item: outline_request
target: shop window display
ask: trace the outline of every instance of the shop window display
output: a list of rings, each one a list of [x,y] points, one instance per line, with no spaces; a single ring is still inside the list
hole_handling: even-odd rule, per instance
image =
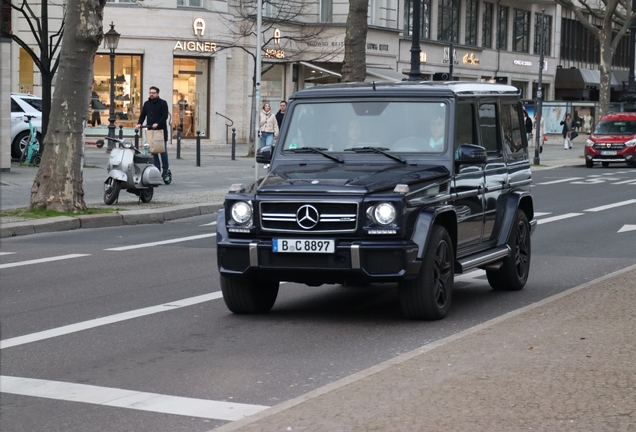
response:
[[[115,55],[115,61],[114,92],[115,124],[118,129],[120,125],[124,125],[124,134],[128,136],[134,135],[134,127],[139,116],[141,105],[140,93],[141,85],[141,56],[129,55]],[[110,56],[106,54],[97,54],[94,60],[94,78],[89,105],[88,123],[86,133],[90,135],[105,135],[109,124],[110,108]]]

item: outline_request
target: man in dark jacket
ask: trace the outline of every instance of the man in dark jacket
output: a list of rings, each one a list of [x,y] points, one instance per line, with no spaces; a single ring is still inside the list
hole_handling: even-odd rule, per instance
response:
[[[169,169],[167,150],[168,131],[167,122],[169,112],[167,102],[159,97],[160,90],[153,85],[149,90],[149,98],[143,105],[138,122],[135,128],[139,129],[145,120],[149,128],[165,131],[164,132],[165,151],[160,154],[161,160],[160,164],[159,154],[153,154],[154,164],[162,173],[163,180],[167,184],[171,182],[171,173]]]
[[[286,110],[287,102],[285,101],[281,101],[280,104],[280,110],[276,113],[275,117],[278,125],[279,130],[280,130],[284,115]]]

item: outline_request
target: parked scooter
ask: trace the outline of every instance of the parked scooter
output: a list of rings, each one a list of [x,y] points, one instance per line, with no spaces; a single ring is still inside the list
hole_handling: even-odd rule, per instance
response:
[[[116,142],[116,147],[111,150],[108,167],[108,177],[105,182],[104,191],[104,200],[105,204],[110,205],[117,201],[120,192],[122,188],[128,192],[137,195],[143,203],[147,203],[151,201],[154,191],[154,187],[164,183],[160,172],[153,164],[153,158],[151,154],[144,154],[133,146],[132,140],[128,139],[119,140],[114,138],[104,137],[108,140]],[[147,142],[144,146],[145,153],[150,147]]]

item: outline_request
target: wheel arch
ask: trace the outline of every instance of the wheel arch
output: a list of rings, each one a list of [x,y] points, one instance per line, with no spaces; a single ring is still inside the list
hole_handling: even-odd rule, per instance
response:
[[[451,238],[452,242],[453,251],[456,251],[457,239],[457,217],[453,206],[443,206],[423,209],[418,216],[416,223],[414,232],[411,238],[412,241],[417,244],[418,248],[417,258],[421,259],[430,238],[433,226],[438,225],[444,227]]]
[[[509,237],[514,227],[514,223],[517,209],[523,211],[527,217],[528,221],[532,221],[534,218],[534,206],[531,194],[528,192],[514,192],[509,195],[506,205],[504,219],[497,243],[497,246],[502,246],[508,243]]]

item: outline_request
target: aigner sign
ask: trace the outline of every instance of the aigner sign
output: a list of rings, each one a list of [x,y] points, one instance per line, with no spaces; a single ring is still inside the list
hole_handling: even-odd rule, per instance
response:
[[[175,42],[173,51],[181,50],[179,51],[198,52],[204,52],[215,53],[217,49],[216,43],[207,41],[195,40],[179,40]],[[203,37],[205,34],[205,21],[201,18],[196,18],[193,22],[193,32],[195,37]]]

